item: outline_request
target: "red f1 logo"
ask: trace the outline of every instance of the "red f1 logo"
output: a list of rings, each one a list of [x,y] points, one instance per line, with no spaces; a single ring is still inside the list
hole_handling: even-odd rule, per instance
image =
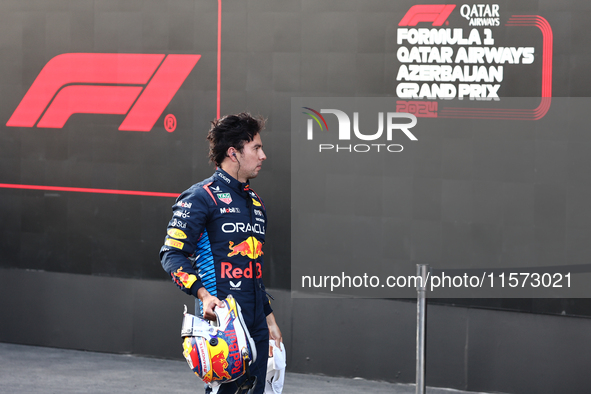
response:
[[[447,19],[455,7],[453,4],[445,5],[447,4],[434,4],[432,5],[415,5],[411,7],[400,22],[398,26],[415,26],[420,22],[433,22],[431,26],[441,26]]]
[[[107,53],[65,53],[52,58],[44,67],[6,124],[10,127],[34,127],[53,128],[62,128],[73,113],[114,114],[127,115],[118,130],[149,132],[200,58],[200,55],[129,54]]]

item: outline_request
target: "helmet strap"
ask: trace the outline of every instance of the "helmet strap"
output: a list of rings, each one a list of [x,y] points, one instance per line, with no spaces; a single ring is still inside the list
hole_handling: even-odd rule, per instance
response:
[[[250,371],[249,358],[244,356],[243,360],[245,367],[245,375],[246,379],[242,383],[237,389],[235,393],[236,394],[243,392],[243,390],[247,390],[245,394],[252,394],[256,385],[258,380],[256,375],[251,375]]]

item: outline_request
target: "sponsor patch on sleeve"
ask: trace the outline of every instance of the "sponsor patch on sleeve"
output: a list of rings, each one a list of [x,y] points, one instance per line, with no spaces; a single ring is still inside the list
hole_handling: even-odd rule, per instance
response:
[[[187,237],[185,233],[181,230],[173,228],[169,229],[168,229],[167,233],[170,237],[178,239],[186,239]]]
[[[173,239],[168,238],[167,240],[166,238],[165,245],[168,246],[173,247],[178,249],[182,249],[184,245],[184,243]]]
[[[184,272],[182,267],[181,267],[175,272],[171,274],[178,279],[182,284],[185,288],[191,288],[191,287],[197,279],[195,275]]]

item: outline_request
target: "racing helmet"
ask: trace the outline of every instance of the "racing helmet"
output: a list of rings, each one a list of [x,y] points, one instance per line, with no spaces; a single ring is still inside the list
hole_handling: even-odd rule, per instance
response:
[[[211,322],[200,317],[187,313],[186,304],[181,333],[183,340],[183,354],[190,368],[201,379],[212,387],[236,380],[246,373],[250,381],[249,365],[257,359],[256,347],[244,322],[239,304],[230,294],[223,302],[225,306],[224,308],[216,307],[214,311],[217,320]]]

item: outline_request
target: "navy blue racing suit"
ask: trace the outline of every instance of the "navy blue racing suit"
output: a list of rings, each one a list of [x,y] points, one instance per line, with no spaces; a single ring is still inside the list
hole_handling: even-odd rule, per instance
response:
[[[248,183],[241,183],[223,170],[218,168],[212,176],[192,186],[178,197],[173,207],[173,218],[169,221],[165,241],[160,251],[161,262],[164,269],[181,290],[196,297],[199,289],[204,286],[208,292],[221,300],[232,294],[240,305],[245,323],[258,348],[268,346],[269,334],[266,318],[272,311],[262,279],[263,263],[263,248],[267,218],[264,203]],[[255,368],[261,370],[262,378],[258,379],[257,389],[264,388],[268,351],[262,354],[259,351]],[[196,314],[201,314],[200,300],[196,299]]]

